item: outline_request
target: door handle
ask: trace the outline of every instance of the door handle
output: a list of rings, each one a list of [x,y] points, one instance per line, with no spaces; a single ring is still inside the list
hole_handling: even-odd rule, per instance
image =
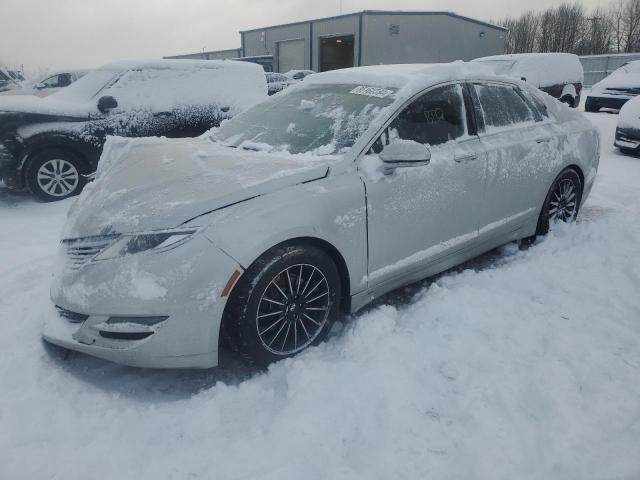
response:
[[[458,163],[464,163],[475,160],[478,158],[478,154],[474,153],[470,154],[469,154],[457,156],[454,157],[454,161]]]
[[[540,138],[536,139],[536,143],[540,144],[542,143],[546,143],[550,141],[551,139],[551,137],[543,137],[545,138]]]

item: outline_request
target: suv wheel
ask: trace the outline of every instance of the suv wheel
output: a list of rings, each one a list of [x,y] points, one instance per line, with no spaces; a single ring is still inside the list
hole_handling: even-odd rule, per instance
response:
[[[29,189],[35,196],[44,201],[50,202],[59,200],[79,194],[86,181],[82,175],[85,170],[85,165],[79,158],[67,151],[58,149],[51,149],[35,154],[29,163],[26,172],[26,182]]]
[[[339,273],[332,259],[321,250],[309,245],[289,245],[274,248],[263,255],[242,275],[234,289],[226,309],[223,321],[223,337],[231,348],[251,364],[262,367],[280,359],[292,356],[325,339],[340,311],[341,287]]]

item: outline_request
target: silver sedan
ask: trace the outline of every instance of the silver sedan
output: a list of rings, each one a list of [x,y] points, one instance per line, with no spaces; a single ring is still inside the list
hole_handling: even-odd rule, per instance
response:
[[[231,119],[205,137],[190,140],[152,139],[129,141],[109,139],[96,176],[71,208],[60,246],[60,259],[50,295],[56,308],[44,326],[44,338],[51,343],[124,364],[153,367],[211,367],[217,365],[219,347],[225,343],[255,364],[262,365],[296,354],[325,339],[333,322],[343,314],[356,311],[382,294],[454,266],[505,243],[544,235],[554,223],[574,221],[593,184],[599,161],[598,135],[584,116],[520,81],[489,75],[483,68],[459,62],[445,65],[408,65],[365,67],[318,74]]]

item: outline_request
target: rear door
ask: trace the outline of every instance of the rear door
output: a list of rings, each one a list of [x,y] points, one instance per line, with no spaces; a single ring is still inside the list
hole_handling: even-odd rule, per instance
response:
[[[506,240],[518,237],[519,230],[537,218],[547,187],[546,182],[548,169],[556,164],[557,152],[553,143],[557,141],[555,128],[548,118],[542,118],[539,111],[526,98],[518,86],[509,83],[489,82],[472,83],[471,89],[479,121],[479,137],[487,153],[487,185],[484,210],[482,214],[479,235],[482,240],[497,236]]]

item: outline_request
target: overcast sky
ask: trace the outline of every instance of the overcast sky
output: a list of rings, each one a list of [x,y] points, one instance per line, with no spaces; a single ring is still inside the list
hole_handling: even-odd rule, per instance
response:
[[[50,68],[95,67],[111,61],[128,59],[159,58],[165,55],[240,47],[238,31],[277,24],[335,15],[339,13],[340,0],[32,0],[0,0],[0,65],[14,67],[23,64],[27,71]],[[534,3],[529,0],[342,0],[343,14],[366,9],[450,11],[482,20],[518,14],[532,8],[540,9],[557,4],[558,0],[538,0]],[[608,0],[582,0],[587,8],[608,4]]]

